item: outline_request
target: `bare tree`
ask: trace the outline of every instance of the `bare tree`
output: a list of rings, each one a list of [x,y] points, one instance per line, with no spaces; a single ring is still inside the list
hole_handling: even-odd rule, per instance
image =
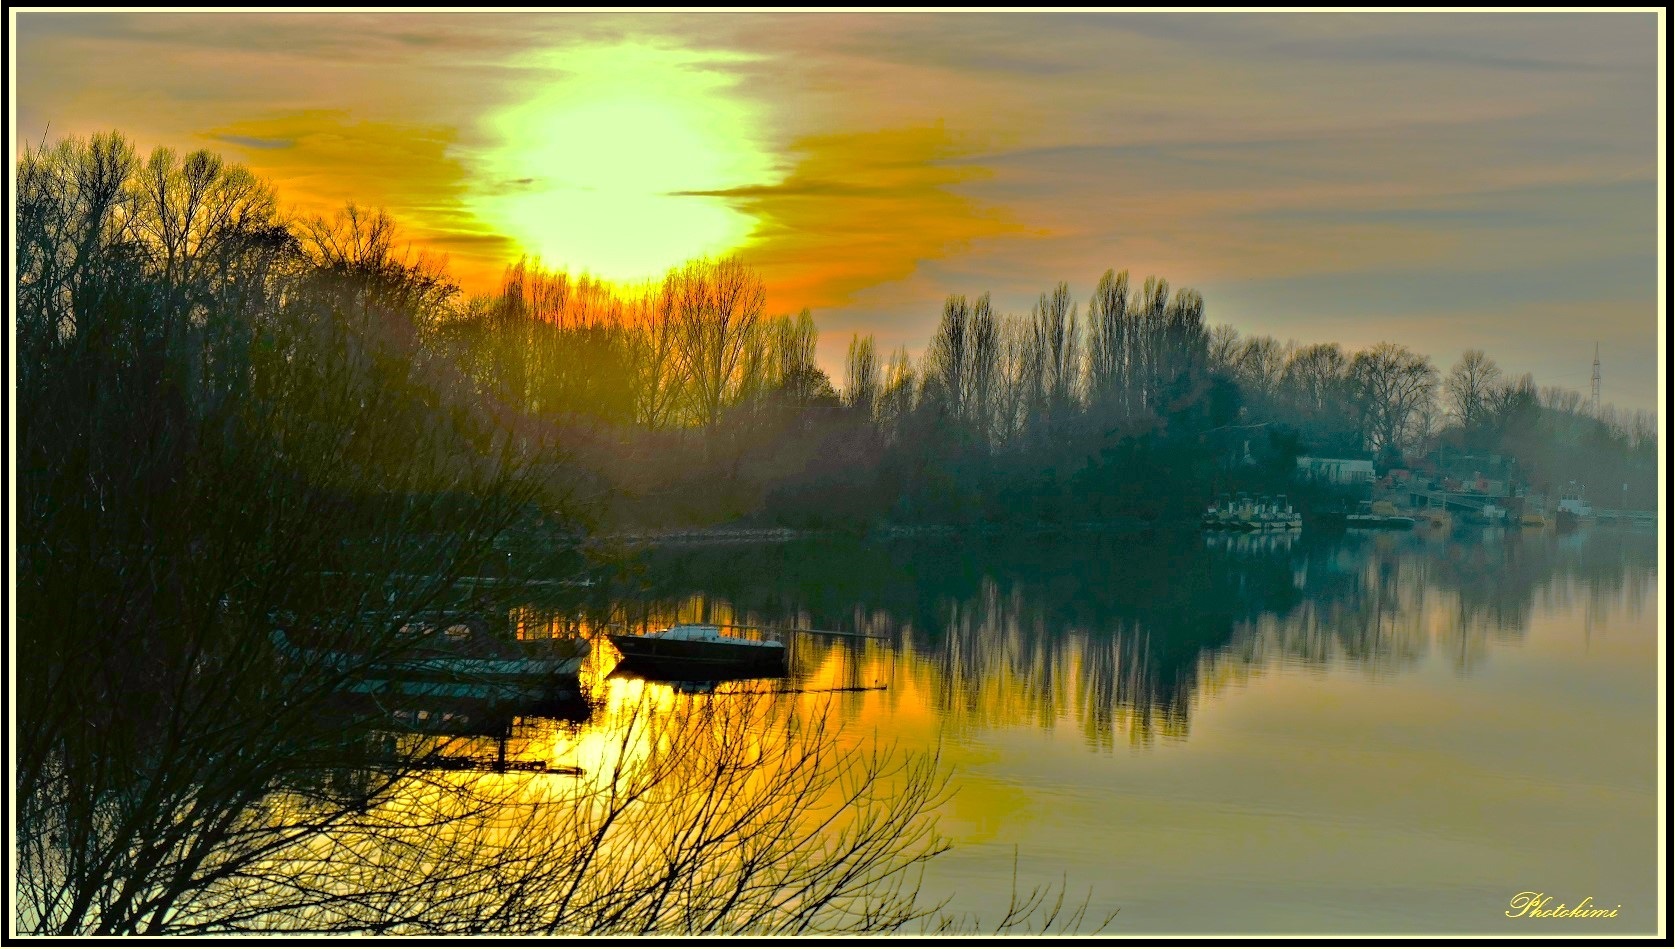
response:
[[[1080,335],[1077,324],[1077,307],[1071,300],[1068,284],[1061,281],[1052,291],[1041,294],[1032,311],[1031,324],[1033,340],[1032,351],[1040,362],[1040,402],[1034,411],[1040,434],[1050,439],[1061,433],[1078,401],[1077,385],[1080,373]]]
[[[354,802],[318,794],[306,817],[280,800],[309,792],[310,771],[346,756],[344,729],[320,727],[310,717],[355,669],[291,678],[277,663],[268,635],[279,612],[322,617],[332,642],[375,661],[401,645],[402,616],[435,602],[458,576],[477,569],[491,542],[528,499],[505,455],[462,452],[462,433],[408,398],[426,374],[411,352],[390,353],[378,338],[356,339],[357,324],[334,319],[332,305],[298,288],[248,358],[248,392],[239,401],[195,396],[173,385],[190,356],[178,349],[127,351],[120,336],[29,353],[53,369],[23,397],[35,410],[25,439],[20,527],[19,657],[35,674],[18,695],[19,870],[23,929],[61,934],[138,932],[171,927],[210,881],[234,879],[266,852],[252,840],[284,840],[355,813]],[[171,289],[161,285],[149,296],[103,297],[106,318],[142,323]],[[61,631],[98,616],[98,635],[70,639]],[[208,311],[209,323],[245,315]],[[228,333],[210,338],[241,343],[248,338]],[[59,419],[45,405],[76,410]]]
[[[738,395],[741,363],[765,309],[766,293],[761,278],[736,256],[715,262],[695,261],[674,272],[670,283],[674,298],[674,314],[681,344],[678,348],[697,421],[713,434],[724,411]]]
[[[443,315],[445,306],[460,290],[446,273],[446,258],[414,250],[410,244],[399,244],[401,232],[386,210],[362,208],[351,202],[330,216],[314,216],[298,224],[300,248],[307,259],[323,275],[337,277],[339,290],[353,295],[353,304],[368,312],[409,312],[419,316],[418,324],[427,327]],[[556,282],[539,273],[530,274],[522,261],[508,269],[500,294],[508,312],[519,318],[533,311],[531,301]],[[537,287],[526,295],[526,285],[533,279]]]
[[[1541,387],[1539,391],[1540,402],[1543,407],[1562,414],[1579,414],[1583,400],[1580,391],[1552,385]]]
[[[971,310],[969,303],[964,295],[950,295],[945,301],[939,324],[927,348],[924,358],[924,383],[928,396],[942,405],[956,424],[962,419],[969,387],[966,377],[971,365],[970,349],[972,345]]]
[[[846,355],[846,376],[844,388],[845,403],[866,418],[871,419],[879,396],[879,372],[876,355],[874,337],[870,334],[864,337],[857,334],[851,339]]]
[[[1095,418],[1095,430],[1106,430],[1113,422],[1162,418],[1170,412],[1173,402],[1203,389],[1203,374],[1218,367],[1229,374],[1237,349],[1238,334],[1229,327],[1217,328],[1218,352],[1210,352],[1211,336],[1204,324],[1204,301],[1197,291],[1181,288],[1171,300],[1167,281],[1148,276],[1137,295],[1129,296],[1128,274],[1107,272],[1099,283],[1089,308],[1087,391],[1088,408]]]
[[[1098,283],[1089,304],[1086,388],[1090,407],[1106,421],[1126,417],[1131,408],[1132,389],[1129,302],[1129,278],[1126,270],[1119,274],[1108,269]]]
[[[918,388],[917,374],[905,347],[899,347],[892,355],[885,373],[879,399],[879,415],[881,426],[892,443],[900,441],[907,419],[915,408]]]
[[[1501,376],[1501,370],[1481,349],[1466,350],[1450,372],[1443,386],[1451,413],[1460,425],[1470,433],[1487,421],[1488,404]]]
[[[1482,414],[1482,424],[1490,428],[1497,440],[1504,440],[1509,436],[1527,436],[1535,427],[1541,407],[1539,397],[1531,375],[1527,373],[1515,380],[1490,387],[1483,397],[1480,407]]]
[[[1043,367],[1032,322],[1027,317],[1011,316],[1002,325],[999,396],[996,401],[996,439],[1003,444],[1018,444],[1032,424],[1033,413],[1043,402],[1044,381]]]
[[[973,304],[962,295],[951,295],[945,302],[941,320],[925,354],[924,367],[927,398],[942,409],[964,444],[986,448],[990,442],[999,364],[999,326],[991,307],[989,294],[984,294]]]
[[[1655,450],[1657,435],[1657,419],[1656,412],[1651,410],[1635,410],[1630,418],[1627,428],[1631,447],[1637,450],[1649,447]]]
[[[1209,331],[1207,357],[1210,368],[1225,375],[1232,376],[1236,374],[1238,358],[1242,346],[1242,342],[1238,330],[1229,324],[1218,324]]]
[[[839,741],[827,708],[801,709],[766,696],[736,693],[661,710],[645,702],[612,715],[612,742],[581,758],[574,778],[508,773],[494,779],[444,772],[423,763],[472,758],[472,738],[364,732],[355,739],[368,747],[396,745],[398,756],[363,756],[328,780],[277,794],[267,810],[228,828],[196,870],[185,872],[172,852],[151,868],[134,867],[147,912],[137,917],[100,918],[105,932],[174,935],[273,933],[608,935],[748,935],[984,931],[982,918],[951,918],[922,892],[922,869],[949,848],[936,828],[935,812],[949,797],[948,773],[934,756],[906,756],[877,743]],[[988,928],[1079,929],[1087,904],[1066,904],[1062,889],[1036,888],[1020,896]]]
[[[985,452],[991,447],[994,439],[996,405],[1000,384],[1001,337],[1000,320],[993,311],[990,294],[985,293],[975,301],[972,312],[970,362],[966,376],[968,387],[966,417],[975,444]]]
[[[1150,399],[1160,417],[1172,413],[1179,403],[1190,402],[1204,393],[1207,358],[1207,336],[1204,323],[1205,306],[1201,293],[1183,287],[1160,312],[1156,310],[1158,297],[1153,298],[1152,332],[1155,338],[1149,347],[1151,354],[1148,360],[1151,366]],[[1157,293],[1166,289],[1166,284],[1159,280]]]
[[[169,148],[157,148],[134,174],[134,227],[153,250],[164,281],[172,283],[191,280],[193,267],[213,254],[220,245],[241,230],[270,223],[275,216],[273,191],[242,166],[226,164],[220,157],[201,149],[181,159]]]
[[[1437,384],[1437,372],[1428,359],[1397,344],[1385,342],[1356,354],[1350,362],[1349,375],[1353,401],[1360,416],[1363,438],[1369,450],[1402,449],[1409,436],[1416,414],[1433,403]]]
[[[1307,412],[1318,415],[1341,405],[1349,362],[1336,342],[1306,346],[1292,352],[1281,373],[1280,386],[1294,403]]]
[[[1284,368],[1295,351],[1295,343],[1282,344],[1270,336],[1248,337],[1239,349],[1235,364],[1235,376],[1247,394],[1265,406],[1271,406],[1277,397]]]
[[[628,335],[634,399],[634,419],[640,426],[654,431],[670,426],[682,398],[687,378],[682,372],[682,362],[677,351],[679,328],[675,316],[675,278],[671,273],[657,289],[644,294],[635,302],[633,324]]]
[[[786,316],[777,321],[777,338],[774,345],[774,353],[776,360],[774,385],[795,405],[806,405],[814,399],[825,378],[816,365],[815,355],[818,342],[818,333],[810,311],[805,307],[794,317]]]
[[[16,217],[18,330],[24,342],[34,342],[37,337],[75,332],[74,293],[90,270],[108,261],[113,253],[131,245],[135,194],[129,184],[138,165],[132,144],[115,132],[96,135],[88,139],[64,138],[53,145],[27,146],[17,162],[17,206]]]

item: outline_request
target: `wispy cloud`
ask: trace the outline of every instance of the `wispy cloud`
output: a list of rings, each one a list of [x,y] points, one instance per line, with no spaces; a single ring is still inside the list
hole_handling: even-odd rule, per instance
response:
[[[976,240],[1024,230],[1007,211],[978,202],[960,186],[989,175],[985,168],[952,162],[966,151],[945,129],[935,125],[806,137],[789,148],[796,161],[781,182],[704,193],[726,198],[759,222],[745,252],[769,276],[774,301],[785,309],[803,305],[822,307],[846,303],[856,291],[910,276],[920,262],[956,253]]]
[[[245,135],[220,134],[209,136],[212,140],[236,146],[241,148],[263,150],[282,149],[295,147],[296,143],[295,139],[275,138],[264,138]]]
[[[348,202],[387,208],[413,242],[450,253],[459,276],[474,284],[486,283],[517,250],[510,240],[488,228],[469,211],[465,199],[468,175],[466,165],[452,154],[456,133],[451,127],[414,125],[354,119],[346,110],[302,110],[255,117],[203,132],[203,138],[249,149],[243,157],[253,170],[267,177],[304,214],[327,214]]]

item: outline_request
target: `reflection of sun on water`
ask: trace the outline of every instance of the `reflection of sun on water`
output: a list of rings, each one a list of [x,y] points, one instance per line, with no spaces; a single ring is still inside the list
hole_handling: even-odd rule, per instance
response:
[[[485,186],[474,202],[480,215],[550,266],[586,271],[618,282],[649,278],[691,257],[724,253],[742,244],[755,222],[717,197],[678,194],[762,184],[774,177],[774,161],[760,146],[755,110],[734,93],[735,79],[717,68],[727,57],[626,43],[615,47],[565,49],[550,60],[559,77],[524,101],[488,117],[487,123],[498,144],[485,160]]]

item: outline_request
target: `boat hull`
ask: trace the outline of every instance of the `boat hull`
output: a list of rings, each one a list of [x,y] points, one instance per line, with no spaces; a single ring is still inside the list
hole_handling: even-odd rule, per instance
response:
[[[624,657],[624,664],[636,671],[644,671],[662,677],[672,674],[676,677],[700,679],[721,677],[742,672],[757,672],[763,675],[783,674],[786,668],[786,651],[783,645],[686,640],[612,633],[608,638]]]
[[[1574,531],[1581,527],[1591,519],[1585,515],[1579,514],[1573,511],[1561,509],[1554,518],[1554,525],[1557,530],[1563,532]]]

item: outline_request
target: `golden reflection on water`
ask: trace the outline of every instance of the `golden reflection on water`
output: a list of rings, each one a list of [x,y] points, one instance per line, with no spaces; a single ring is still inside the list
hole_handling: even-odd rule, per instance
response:
[[[1648,732],[1655,681],[1641,674],[1655,646],[1646,612],[1656,586],[1654,551],[1635,535],[1599,536],[1568,548],[1547,537],[1457,535],[1378,535],[1332,543],[1207,544],[1194,551],[1163,551],[1129,577],[1074,565],[1099,553],[1067,555],[1063,574],[991,564],[941,585],[930,573],[891,601],[866,589],[849,604],[769,584],[758,600],[680,588],[526,617],[526,630],[589,637],[595,646],[581,679],[591,703],[584,722],[523,719],[517,753],[583,769],[583,776],[480,774],[489,787],[607,789],[610,777],[653,767],[669,750],[667,735],[705,727],[712,742],[740,737],[703,714],[747,702],[762,715],[738,751],[763,754],[787,739],[786,722],[830,721],[822,741],[851,752],[880,740],[944,757],[960,790],[939,812],[958,852],[933,873],[971,909],[1006,901],[1014,845],[1024,868],[1107,883],[1098,905],[1123,907],[1133,931],[1503,931],[1491,910],[1501,887],[1547,886],[1524,876],[1648,899],[1645,868],[1633,863],[1652,825]],[[612,673],[617,656],[602,634],[615,623],[645,628],[689,621],[850,629],[883,639],[793,636],[791,677],[718,683],[709,691]],[[1427,912],[1404,916],[1369,896],[1395,881]],[[1547,743],[1586,742],[1576,773],[1554,757]],[[1610,866],[1593,858],[1594,839],[1613,840],[1628,862]]]

